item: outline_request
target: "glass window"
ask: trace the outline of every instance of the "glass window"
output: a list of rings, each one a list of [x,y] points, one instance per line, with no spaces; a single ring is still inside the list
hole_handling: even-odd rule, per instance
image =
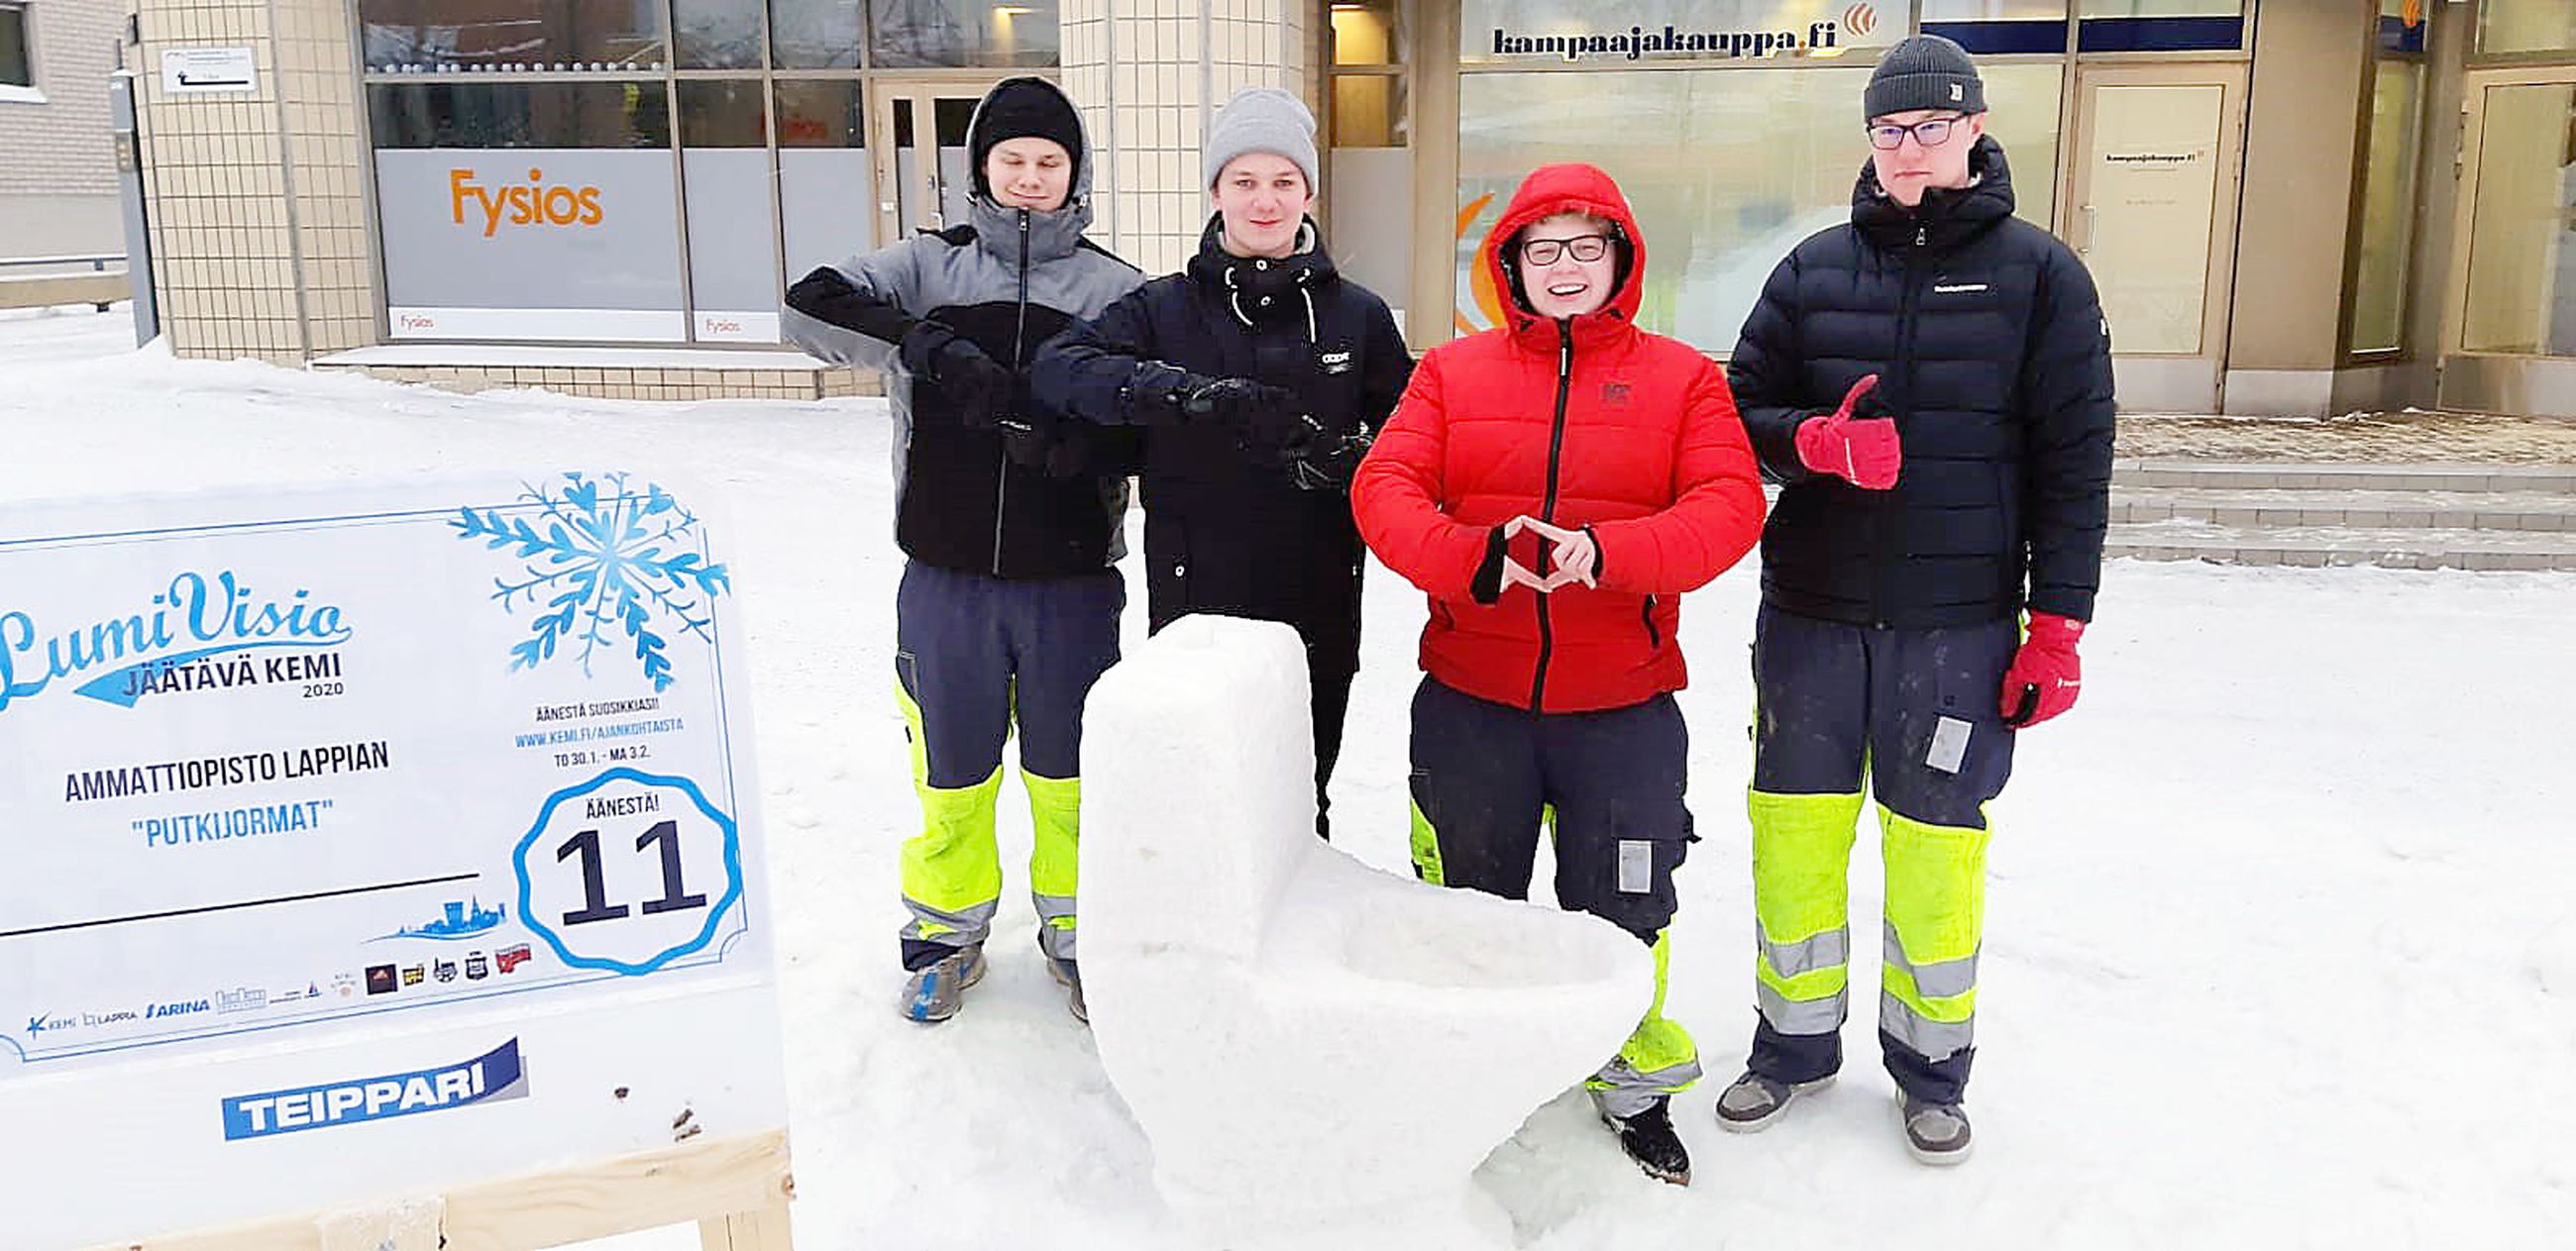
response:
[[[1521,177],[1538,164],[1575,159],[1599,164],[1621,181],[1649,242],[1641,323],[1715,353],[1730,352],[1762,285],[1777,262],[1806,235],[1849,220],[1851,195],[1868,153],[1858,105],[1870,68],[1720,69],[1597,74],[1480,72],[1461,79],[1459,329],[1470,332],[1498,323],[1502,299],[1472,258]],[[2059,66],[1996,65],[1987,68],[1991,131],[2010,153],[2020,213],[2045,224],[2054,195]],[[1642,117],[1664,119],[1652,127],[1635,124]]]
[[[1405,36],[1405,23],[1400,20],[1398,0],[1370,0],[1360,3],[1331,3],[1329,13],[1332,42],[1330,58],[1334,66],[1398,66],[1406,61],[1402,44]]]
[[[761,64],[761,31],[764,0],[673,0],[676,65],[685,69],[758,68]]]
[[[1922,0],[1921,13],[1923,22],[2061,20],[2067,16],[2068,0]]]
[[[683,80],[677,84],[682,147],[696,148],[761,148],[768,143],[762,84],[757,79],[740,81]]]
[[[2084,18],[2233,17],[2242,16],[2244,0],[2081,0],[2079,15]]]
[[[784,69],[846,69],[859,67],[862,36],[861,0],[771,0],[772,54],[776,67]]]
[[[608,81],[525,83],[439,81],[369,85],[370,112],[376,149],[465,148],[658,148],[670,146],[665,84],[657,81],[623,82]]]
[[[1408,143],[1404,77],[1396,74],[1341,74],[1332,78],[1332,147],[1402,147]]]
[[[874,169],[864,144],[865,100],[857,81],[779,81],[776,86],[780,203],[787,277],[791,281],[824,264],[835,262],[873,246],[877,211]]]
[[[0,5],[0,86],[34,87],[28,36],[26,8],[21,5]]]
[[[2424,51],[2427,26],[2426,0],[2380,0],[2379,41],[2381,49],[2391,52],[2420,53]]]
[[[780,80],[775,84],[778,144],[783,147],[860,147],[864,144],[865,98],[860,82],[843,80]]]
[[[2477,51],[2487,54],[2503,54],[2576,50],[2576,6],[2565,0],[2487,0],[2478,7]]]
[[[983,66],[992,67],[1052,67],[1059,62],[1058,0],[1026,0],[1020,3],[984,3],[979,0],[870,0],[874,65],[889,67]]]
[[[2470,241],[2468,285],[2463,328],[2463,347],[2470,351],[2576,356],[2576,149],[2576,84],[2531,84],[2487,88]]]
[[[366,67],[378,73],[417,69],[457,71],[526,66],[557,70],[661,69],[666,58],[660,0],[359,0]]]
[[[2402,349],[2415,200],[2420,167],[2419,118],[2424,66],[2409,60],[2381,59],[2375,69],[2360,220],[2356,234],[2357,255],[2347,350],[2356,353],[2396,351]]]

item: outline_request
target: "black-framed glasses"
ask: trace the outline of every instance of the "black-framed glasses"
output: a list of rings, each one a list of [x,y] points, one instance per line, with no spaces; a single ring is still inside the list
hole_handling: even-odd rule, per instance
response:
[[[1561,256],[1569,255],[1578,262],[1597,262],[1607,255],[1611,240],[1607,236],[1595,234],[1563,239],[1533,239],[1522,241],[1519,254],[1525,263],[1536,266],[1545,266],[1555,263]]]
[[[1900,147],[1905,137],[1910,133],[1920,146],[1926,148],[1940,146],[1950,139],[1954,126],[1966,120],[1964,116],[1950,116],[1927,119],[1910,125],[1889,122],[1869,125],[1867,132],[1871,145],[1878,150],[1893,151]]]

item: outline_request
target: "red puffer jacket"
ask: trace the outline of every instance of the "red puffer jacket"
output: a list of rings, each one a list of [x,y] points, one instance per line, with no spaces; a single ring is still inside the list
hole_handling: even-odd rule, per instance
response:
[[[1687,344],[1636,328],[1644,245],[1624,196],[1607,174],[1587,164],[1544,166],[1527,177],[1480,251],[1497,290],[1511,291],[1501,256],[1519,231],[1550,215],[1578,211],[1617,223],[1632,246],[1618,290],[1601,310],[1562,321],[1540,317],[1514,301],[1508,326],[1442,345],[1426,355],[1352,484],[1353,510],[1365,541],[1383,562],[1428,593],[1431,608],[1420,651],[1422,667],[1440,682],[1479,698],[1551,714],[1626,707],[1687,684],[1677,636],[1679,594],[1709,583],[1758,541],[1765,511],[1755,463],[1720,366]],[[1476,584],[1498,525],[1524,513],[1564,528],[1591,527],[1601,553],[1597,588],[1569,585],[1545,596],[1516,585],[1481,603]],[[1509,546],[1514,560],[1543,576],[1539,535],[1525,532]]]

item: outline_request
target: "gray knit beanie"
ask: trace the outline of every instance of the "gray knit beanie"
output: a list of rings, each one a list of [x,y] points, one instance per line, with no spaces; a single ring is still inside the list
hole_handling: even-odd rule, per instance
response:
[[[1213,187],[1227,164],[1241,155],[1258,152],[1275,154],[1294,162],[1303,173],[1310,193],[1320,189],[1315,117],[1297,96],[1276,87],[1247,87],[1236,93],[1217,113],[1206,134],[1203,149],[1203,186]]]
[[[1986,112],[1981,79],[1971,58],[1959,44],[1940,35],[1924,34],[1910,37],[1892,46],[1878,62],[1864,95],[1864,120],[1917,109],[1948,109],[1970,114]]]

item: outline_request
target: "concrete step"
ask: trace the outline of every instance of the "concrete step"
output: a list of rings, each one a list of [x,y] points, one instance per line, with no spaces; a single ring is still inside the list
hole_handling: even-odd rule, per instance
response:
[[[2114,462],[2114,486],[2233,490],[2498,492],[2576,495],[2576,465],[2521,465],[2434,463],[2225,462],[2179,458],[2124,458]]]
[[[2111,520],[2116,523],[2187,521],[2234,527],[2278,527],[2576,532],[2576,493],[2518,490],[2410,490],[2176,487],[2116,487],[2112,496]]]
[[[2275,566],[2373,565],[2396,568],[2489,570],[2576,571],[2576,532],[2415,527],[2225,525],[2189,520],[2113,523],[2104,554],[2154,560],[2198,559],[2233,564]]]

